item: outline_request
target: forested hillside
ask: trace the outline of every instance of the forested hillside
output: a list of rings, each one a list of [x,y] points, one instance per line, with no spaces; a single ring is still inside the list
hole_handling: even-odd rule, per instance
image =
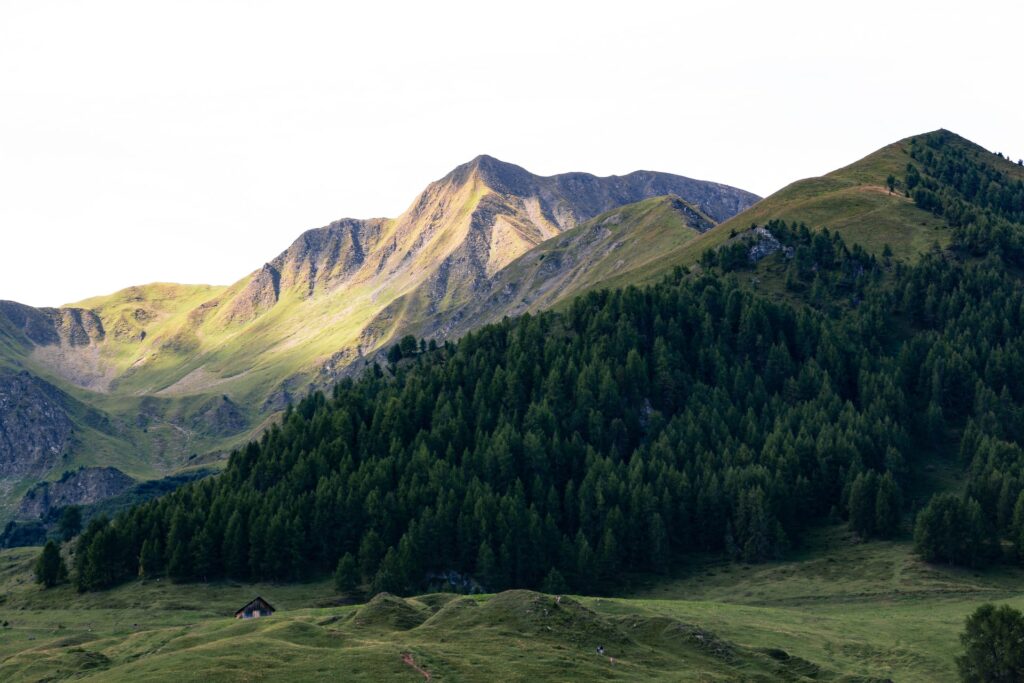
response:
[[[301,234],[283,251],[228,287],[158,283],[132,287],[58,308],[38,308],[0,300],[0,406],[9,402],[0,432],[0,526],[17,516],[16,525],[43,528],[40,518],[24,518],[19,498],[42,479],[54,479],[81,466],[114,466],[133,478],[145,480],[172,476],[198,463],[215,464],[279,419],[285,407],[314,388],[327,390],[341,377],[362,372],[389,344],[408,333],[450,339],[509,314],[549,307],[558,300],[639,268],[650,258],[751,206],[759,197],[735,188],[659,172],[637,171],[623,176],[599,177],[580,172],[544,177],[487,156],[479,156],[428,185],[397,218],[342,219]],[[49,401],[50,421],[34,422],[26,415],[42,410],[37,393],[68,396],[68,401]],[[537,254],[534,248],[555,239],[557,243]],[[80,415],[85,409],[98,416],[87,420]]]
[[[472,576],[489,591],[514,586],[601,592],[624,571],[662,572],[686,552],[714,551],[752,562],[774,557],[799,542],[806,525],[826,516],[843,517],[863,537],[897,534],[905,520],[904,492],[940,449],[958,448],[969,475],[966,494],[941,496],[917,516],[918,546],[927,557],[971,564],[1024,553],[1024,416],[1024,293],[1016,267],[1020,231],[1019,180],[948,148],[938,134],[913,143],[920,185],[940,199],[942,212],[959,211],[951,250],[934,249],[912,267],[877,258],[828,231],[775,221],[764,226],[780,246],[770,258],[786,264],[785,296],[771,299],[751,284],[751,238],[740,235],[705,260],[699,277],[680,269],[657,286],[588,293],[563,311],[507,320],[440,347],[408,338],[390,354],[391,364],[299,402],[264,438],[233,454],[225,473],[108,520],[94,520],[81,537],[75,557],[79,589],[99,589],[137,575],[168,575],[176,579],[293,579],[335,571],[347,582],[369,581],[374,590],[415,591],[431,572],[454,570]],[[941,176],[954,161],[986,177],[993,202],[980,203]]]

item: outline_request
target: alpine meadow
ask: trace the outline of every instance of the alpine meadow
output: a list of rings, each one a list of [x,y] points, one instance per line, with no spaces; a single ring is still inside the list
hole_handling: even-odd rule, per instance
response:
[[[514,299],[543,301],[508,318],[508,287],[486,277],[468,307],[437,308],[429,337],[400,326],[357,370],[293,402],[236,448],[218,473],[105,500],[52,506],[41,525],[47,548],[3,550],[0,667],[5,679],[248,680],[255,660],[261,680],[416,679],[870,680],[993,680],[957,641],[966,616],[988,602],[1011,606],[971,618],[1010,620],[1024,601],[1024,287],[1024,168],[944,130],[910,137],[823,178],[800,181],[729,219],[675,196],[624,203],[530,248],[500,269],[521,288]],[[235,621],[230,613],[257,593],[276,605],[270,618]],[[99,401],[74,404],[98,431],[115,420]],[[422,320],[430,301],[412,298],[408,320]],[[562,296],[541,297],[553,277]]]
[[[0,5],[0,502],[0,682],[363,682],[1024,683],[1024,131],[1013,28],[1024,21],[1013,3],[746,3],[473,3],[329,3],[322,0],[156,4],[46,0]]]

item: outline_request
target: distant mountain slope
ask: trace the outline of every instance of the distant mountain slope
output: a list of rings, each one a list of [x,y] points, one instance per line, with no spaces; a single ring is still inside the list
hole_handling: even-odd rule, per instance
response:
[[[812,228],[825,226],[841,234],[848,243],[860,245],[878,255],[889,245],[895,258],[912,262],[935,243],[947,245],[951,237],[949,220],[922,210],[906,194],[905,179],[908,164],[915,163],[910,155],[911,141],[936,134],[943,136],[951,146],[998,169],[1014,179],[1024,179],[1024,168],[949,131],[939,130],[892,143],[849,165],[818,177],[796,181],[690,241],[666,250],[634,275],[631,284],[647,284],[655,281],[677,266],[695,264],[704,251],[721,246],[733,236],[774,219],[803,222]],[[897,180],[894,191],[890,192],[885,182],[890,174]]]
[[[408,210],[396,219],[342,220],[301,235],[286,251],[229,288],[158,285],[131,288],[107,297],[97,297],[63,309],[40,311],[12,304],[2,311],[30,343],[32,360],[76,386],[111,394],[183,396],[212,390],[234,392],[246,400],[264,398],[278,383],[311,372],[328,360],[337,367],[373,350],[392,331],[379,315],[398,299],[413,292],[429,300],[430,310],[443,311],[466,305],[488,288],[501,270],[534,247],[603,212],[657,195],[676,194],[705,222],[719,222],[748,206],[757,198],[742,190],[668,174],[641,171],[620,177],[599,178],[582,172],[542,177],[487,156],[480,156],[429,185]]]
[[[590,289],[627,284],[662,254],[683,245],[716,225],[716,221],[693,205],[674,195],[651,198],[608,211],[537,246],[502,269],[470,301],[448,310],[438,310],[427,291],[420,289],[397,301],[381,315],[401,318],[404,322],[402,331],[422,337],[456,337],[486,322],[552,307]]]
[[[629,268],[625,264],[643,256],[645,238],[658,246],[688,238],[749,206],[758,198],[746,191],[680,176],[639,170],[625,176],[597,177],[583,172],[543,177],[484,155],[454,169],[427,187],[400,217],[343,220],[304,233],[280,254],[231,286],[147,284],[59,308],[37,309],[12,302],[0,302],[0,365],[26,371],[111,416],[141,470],[148,464],[153,474],[180,466],[186,456],[230,447],[260,428],[264,419],[313,387],[325,385],[411,325],[403,310],[409,300],[418,303],[415,313],[433,318],[431,330],[443,334],[441,323],[458,310],[458,333],[483,322],[500,308],[475,311],[474,303],[509,284],[528,277],[523,295],[537,300],[534,307],[550,305],[558,296],[534,296],[525,291],[534,287],[554,287],[565,295]],[[571,236],[552,246],[552,261],[578,264],[568,268],[553,281],[547,267],[527,273],[528,262],[506,270],[526,253],[562,234]],[[667,194],[677,198],[623,212],[619,219],[606,215],[598,233],[572,229],[620,207]],[[614,264],[596,265],[610,251],[619,250]],[[637,237],[652,228],[649,236],[638,241],[631,233],[636,218]],[[63,468],[80,465],[73,452]]]
[[[688,226],[679,213],[668,210],[671,204],[651,199],[599,217],[536,247],[503,270],[470,303],[443,312],[431,307],[431,297],[419,291],[399,300],[382,314],[382,318],[403,320],[408,331],[420,336],[460,334],[483,322],[546,308],[595,286],[608,287],[653,283],[678,266],[693,266],[705,250],[719,247],[734,236],[774,219],[802,222],[815,229],[825,226],[841,234],[849,244],[859,244],[879,256],[888,244],[895,258],[912,261],[936,243],[947,246],[952,236],[948,219],[923,210],[908,196],[905,179],[911,158],[911,141],[931,135],[925,134],[890,144],[854,163],[820,177],[799,180],[726,220]],[[947,131],[938,131],[951,145],[996,167],[1014,178],[1024,178],[1024,168]],[[892,192],[886,185],[890,174],[896,181]]]

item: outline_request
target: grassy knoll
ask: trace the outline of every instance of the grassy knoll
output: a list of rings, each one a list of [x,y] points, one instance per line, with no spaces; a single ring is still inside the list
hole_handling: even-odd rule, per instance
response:
[[[167,581],[138,581],[104,593],[77,594],[68,585],[44,592],[31,582],[30,565],[38,549],[17,549],[0,552],[0,626],[0,679],[14,681],[75,679],[113,681],[178,680],[415,680],[424,678],[403,657],[430,673],[432,680],[628,680],[953,681],[959,633],[966,615],[983,602],[1004,602],[1024,608],[1024,571],[1005,569],[977,572],[925,565],[912,555],[907,541],[860,543],[841,527],[828,527],[810,534],[806,544],[783,561],[748,566],[699,557],[678,567],[671,578],[633,580],[615,597],[553,598],[524,590],[481,596],[429,595],[406,599],[383,595],[361,605],[351,605],[326,582],[279,585],[202,584],[176,585]],[[265,596],[280,610],[271,618],[241,624],[229,615],[256,593]],[[599,643],[607,649],[604,658],[595,653]]]
[[[916,207],[911,199],[904,196],[902,184],[907,164],[911,163],[909,138],[891,144],[849,165],[822,176],[796,181],[757,203],[752,207],[691,240],[672,246],[631,272],[630,283],[639,285],[654,282],[675,266],[695,264],[706,249],[718,247],[753,224],[762,225],[773,219],[803,222],[812,228],[827,227],[840,233],[848,244],[858,244],[879,256],[887,243],[897,260],[912,261],[935,244],[948,246],[951,231],[946,221]],[[976,156],[984,156],[986,160],[1014,178],[1024,176],[1024,169],[994,155],[964,138],[956,138],[954,143]],[[890,193],[885,184],[889,173],[899,179],[896,191]]]

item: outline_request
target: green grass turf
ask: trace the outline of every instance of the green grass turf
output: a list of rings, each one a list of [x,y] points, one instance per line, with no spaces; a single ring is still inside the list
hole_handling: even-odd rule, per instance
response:
[[[977,572],[926,565],[914,556],[907,541],[860,543],[840,525],[812,531],[803,547],[784,560],[760,565],[744,565],[697,557],[676,567],[672,577],[628,579],[617,597],[555,598],[521,590],[480,597],[430,595],[407,599],[379,596],[365,605],[348,605],[327,581],[282,585],[202,584],[177,585],[166,581],[137,581],[104,593],[77,594],[68,585],[44,591],[31,582],[30,564],[38,549],[17,549],[0,552],[0,625],[0,679],[14,681],[74,679],[112,681],[181,680],[261,681],[266,680],[423,680],[401,657],[406,652],[438,681],[631,680],[711,681],[740,680],[883,680],[936,682],[956,680],[954,662],[964,618],[985,601],[1024,607],[1024,571],[1006,568]],[[229,615],[258,593],[280,610],[270,618],[241,623]],[[594,653],[598,644],[606,648],[605,658]]]

